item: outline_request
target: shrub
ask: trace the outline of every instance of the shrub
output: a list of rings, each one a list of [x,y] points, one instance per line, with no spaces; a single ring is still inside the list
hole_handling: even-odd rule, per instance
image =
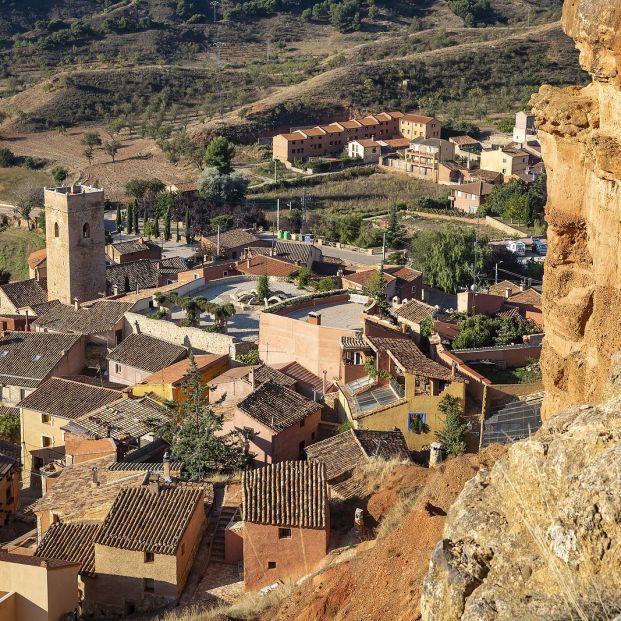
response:
[[[16,163],[16,158],[14,154],[10,149],[6,148],[0,148],[0,167],[13,167]]]

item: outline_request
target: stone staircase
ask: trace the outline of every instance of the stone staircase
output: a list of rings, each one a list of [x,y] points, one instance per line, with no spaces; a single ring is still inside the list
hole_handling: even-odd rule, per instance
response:
[[[238,510],[238,507],[224,505],[221,509],[211,547],[210,562],[225,562],[225,540],[224,542],[226,528],[233,517]]]

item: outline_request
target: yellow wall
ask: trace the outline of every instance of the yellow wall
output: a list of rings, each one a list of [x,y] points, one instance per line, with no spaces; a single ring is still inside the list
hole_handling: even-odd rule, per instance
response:
[[[78,565],[59,568],[48,570],[43,567],[4,561],[0,561],[0,591],[16,592],[15,603],[15,616],[7,621],[62,621],[66,613],[72,612],[78,606]],[[0,617],[4,621],[5,617]]]
[[[38,411],[21,408],[21,432],[23,472],[22,477],[26,485],[29,485],[30,474],[32,469],[32,461],[31,450],[42,450],[42,436],[48,436],[52,438],[52,444],[47,452],[46,463],[64,455],[64,433],[60,428],[68,423],[69,419],[57,416],[51,416],[49,423],[43,423],[41,418],[42,414]]]
[[[343,414],[355,424],[356,428],[372,430],[392,430],[395,426],[402,431],[409,449],[414,450],[421,450],[436,440],[435,432],[442,428],[444,417],[439,410],[438,406],[442,398],[448,394],[460,399],[463,412],[465,401],[465,390],[466,384],[462,382],[453,382],[442,392],[437,396],[422,395],[409,397],[408,401],[356,420],[352,417],[349,405],[343,394],[339,390],[339,414]],[[429,430],[425,433],[415,433],[408,430],[408,416],[409,412],[424,412],[426,416],[426,424]],[[406,396],[414,394],[415,375],[406,374]]]

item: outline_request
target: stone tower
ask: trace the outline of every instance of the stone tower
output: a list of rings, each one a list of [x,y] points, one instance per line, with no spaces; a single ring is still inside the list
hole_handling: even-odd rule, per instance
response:
[[[104,212],[104,193],[102,189],[79,185],[44,189],[44,197],[46,224],[47,271],[47,287],[49,300],[57,299],[66,304],[72,304],[76,299],[81,302],[94,299],[105,295],[106,289]]]

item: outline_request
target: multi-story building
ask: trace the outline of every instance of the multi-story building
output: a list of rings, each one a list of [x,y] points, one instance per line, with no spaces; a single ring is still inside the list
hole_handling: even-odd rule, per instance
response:
[[[502,174],[505,181],[509,181],[511,176],[516,175],[525,174],[529,165],[529,153],[523,149],[511,146],[497,148],[485,149],[481,152],[480,168],[487,171],[493,171]]]
[[[461,185],[451,191],[451,195],[449,198],[453,204],[453,208],[470,214],[476,214],[480,206],[485,203],[489,195],[493,190],[495,186],[483,181],[473,181],[473,182]]]
[[[369,139],[377,141],[406,137],[411,139],[422,136],[424,138],[440,138],[441,123],[436,118],[405,114],[398,112],[382,112],[375,115],[370,115],[362,118],[328,124],[307,129],[300,129],[293,132],[274,136],[273,141],[273,157],[278,160],[289,163],[314,157],[337,156],[341,154],[350,142]]]
[[[437,138],[419,138],[412,142],[409,148],[405,150],[404,159],[407,173],[422,179],[426,179],[436,183],[440,181],[440,164],[453,159],[455,150],[455,146],[448,141]]]
[[[522,111],[516,113],[515,125],[513,129],[513,141],[519,144],[524,145],[528,143],[529,139],[535,139],[537,132],[535,126],[535,115]]]

